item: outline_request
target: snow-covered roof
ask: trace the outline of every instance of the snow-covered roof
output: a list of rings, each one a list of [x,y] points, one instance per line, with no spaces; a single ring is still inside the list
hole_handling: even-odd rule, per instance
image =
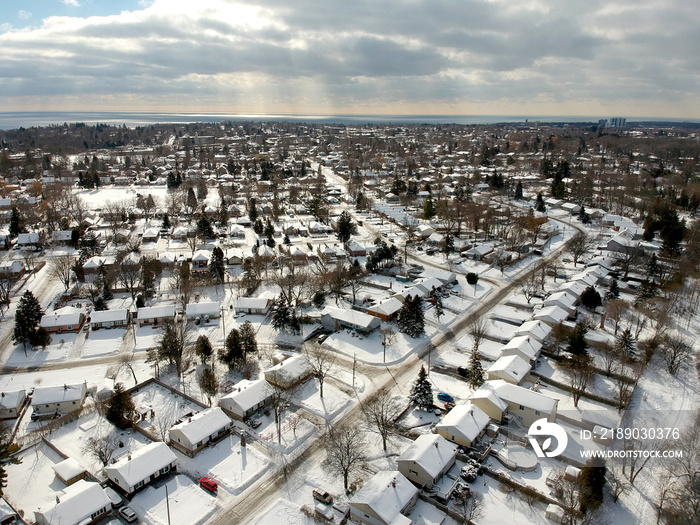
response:
[[[543,342],[553,329],[550,326],[539,320],[530,320],[523,323],[516,331],[514,335],[516,336],[529,335],[538,341]]]
[[[367,312],[374,312],[382,314],[389,316],[397,312],[402,308],[403,304],[401,301],[394,297],[392,297],[376,305],[369,308]]]
[[[123,457],[115,463],[104,468],[106,473],[114,472],[118,472],[130,487],[147,478],[152,474],[157,472],[176,461],[176,456],[164,442],[154,442],[136,450],[130,457]]]
[[[397,458],[397,462],[406,461],[414,461],[418,464],[434,479],[441,472],[443,468],[453,460],[456,454],[457,446],[447,440],[440,435],[436,434],[422,434]]]
[[[145,307],[138,309],[138,319],[149,319],[158,318],[173,317],[175,314],[175,305],[161,305],[159,306]]]
[[[494,380],[483,383],[492,387],[498,396],[504,401],[523,406],[545,413],[550,413],[557,407],[557,400],[538,392],[516,385],[514,385],[503,380]]]
[[[367,481],[361,490],[351,497],[350,504],[357,503],[367,504],[386,524],[396,524],[411,523],[410,519],[401,520],[401,511],[418,492],[416,487],[398,471],[380,471]]]
[[[192,261],[209,261],[211,258],[211,253],[205,250],[198,250],[192,257]]]
[[[498,358],[487,370],[487,373],[504,373],[506,374],[517,382],[520,382],[530,370],[531,368],[530,364],[517,355],[504,355]]]
[[[3,391],[0,396],[0,408],[11,409],[16,409],[26,396],[25,390],[18,390],[14,391]]]
[[[308,359],[303,354],[296,354],[270,368],[264,372],[266,378],[271,377],[275,380],[280,380],[284,382],[288,382],[309,375],[312,371],[312,366]]]
[[[200,315],[220,315],[220,302],[200,302],[198,303],[191,303],[186,305],[186,313],[187,317],[192,317]]]
[[[222,404],[226,404],[226,399],[234,403],[240,407],[243,413],[262,402],[270,396],[270,390],[267,381],[262,379],[252,381],[248,380],[242,380],[234,386],[232,392],[221,398]]]
[[[471,400],[480,399],[485,399],[491,402],[495,406],[502,412],[506,410],[508,406],[496,393],[489,381],[486,381],[483,385],[473,392],[469,399]]]
[[[55,473],[63,480],[69,480],[85,472],[87,470],[79,464],[74,458],[68,456],[68,458],[56,464],[52,467]]]
[[[481,409],[469,402],[462,405],[458,405],[451,409],[436,426],[437,431],[441,429],[452,435],[459,436],[467,441],[472,442],[477,438],[484,428],[489,424],[490,418]]]
[[[369,329],[371,324],[375,324],[378,322],[376,317],[351,309],[342,309],[330,306],[326,306],[321,313],[322,316],[327,315],[336,320],[343,322],[365,329]]]
[[[51,523],[79,524],[90,518],[92,514],[106,507],[110,508],[111,502],[102,488],[100,484],[83,480],[79,481],[65,488],[62,493],[57,499],[58,501],[53,508],[44,510],[38,509],[37,512],[49,518]]]
[[[40,323],[40,327],[47,328],[63,326],[79,325],[81,316],[83,313],[80,309],[73,307],[67,306],[53,311],[42,316]]]
[[[84,398],[86,391],[86,383],[78,384],[36,387],[32,396],[32,406],[47,404],[59,403],[71,401],[79,401]]]
[[[430,277],[425,279],[416,285],[424,289],[428,294],[432,291],[433,287],[439,289],[444,283],[436,277]]]
[[[22,245],[23,244],[35,244],[39,242],[39,233],[20,233],[18,236],[18,244]]]
[[[529,361],[535,359],[542,347],[542,343],[535,338],[528,335],[524,335],[520,336],[517,336],[511,339],[504,347],[501,352],[501,355],[512,355],[514,352],[518,352],[528,357]]]
[[[260,298],[242,297],[238,297],[236,304],[236,309],[265,309],[271,303],[271,299],[267,298]]]
[[[203,410],[203,411],[172,427],[169,431],[178,430],[192,443],[195,444],[205,439],[209,436],[230,425],[232,420],[218,407]]]
[[[575,303],[578,298],[572,292],[564,291],[556,291],[546,298],[544,302],[545,306],[555,305],[559,305],[565,308],[573,308]]]
[[[558,306],[548,306],[543,308],[533,316],[535,320],[541,320],[545,322],[559,323],[565,320],[569,315],[567,311],[562,308]]]
[[[90,316],[90,320],[91,324],[110,322],[121,321],[125,321],[128,317],[128,309],[116,309],[118,310],[113,310],[93,311]]]

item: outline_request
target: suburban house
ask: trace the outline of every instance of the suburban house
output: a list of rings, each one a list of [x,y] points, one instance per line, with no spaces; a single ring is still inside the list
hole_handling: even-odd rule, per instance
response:
[[[553,423],[556,419],[558,400],[532,390],[500,380],[489,380],[473,393],[471,399],[474,404],[482,407],[485,413],[489,403],[493,406],[489,410],[493,411],[504,403],[508,408],[501,411],[501,418],[495,418],[500,422],[505,412],[518,419],[521,424],[527,427],[539,419],[544,418]],[[491,391],[502,402],[497,405],[492,401]]]
[[[254,380],[252,381],[244,379],[237,383],[229,394],[221,398],[220,403],[221,409],[229,416],[237,420],[243,421],[260,409],[266,406],[271,400],[271,390],[267,381],[263,379]]]
[[[533,316],[534,320],[538,320],[543,322],[553,328],[555,326],[561,323],[569,317],[569,313],[565,310],[558,306],[548,306],[536,311],[535,315]]]
[[[272,385],[284,389],[289,389],[305,381],[314,373],[310,362],[303,354],[296,354],[275,365],[264,372],[265,380]]]
[[[86,383],[68,385],[67,384],[56,386],[36,387],[32,395],[31,405],[35,414],[41,415],[58,413],[65,414],[81,409],[87,393],[87,388]]]
[[[485,257],[490,254],[494,252],[494,245],[490,243],[486,243],[484,244],[478,245],[471,248],[462,253],[462,256],[476,261],[481,261]]]
[[[111,502],[100,484],[82,480],[66,488],[56,496],[56,503],[45,509],[39,508],[35,511],[35,520],[38,525],[66,524],[77,525],[90,525],[103,519],[111,510]]]
[[[403,302],[395,297],[392,297],[367,309],[367,314],[378,318],[383,321],[393,320],[398,314],[398,313],[403,306]]]
[[[220,407],[214,407],[200,412],[173,426],[169,431],[169,443],[183,453],[191,457],[211,443],[215,443],[227,435],[233,424],[231,420]]]
[[[321,313],[321,323],[327,330],[336,331],[342,328],[348,328],[359,332],[366,335],[371,333],[380,327],[381,323],[379,318],[354,310],[343,309],[327,306]]]
[[[42,316],[40,323],[40,327],[45,328],[50,333],[74,332],[78,332],[82,326],[85,319],[85,314],[79,309],[68,306],[53,311]]]
[[[412,511],[417,502],[419,491],[402,473],[398,471],[380,471],[367,481],[361,490],[354,494],[349,500],[350,512],[350,521],[357,524],[366,525],[410,525],[413,521],[406,516]]]
[[[566,311],[569,315],[573,315],[576,311],[576,307],[575,305],[578,300],[578,296],[570,292],[564,291],[557,291],[548,296],[544,301],[544,307],[553,306],[557,306]]]
[[[167,474],[176,468],[176,456],[164,442],[153,442],[136,450],[136,451],[103,469],[109,480],[118,491],[128,496],[143,488],[158,478]]]
[[[128,309],[119,309],[115,310],[93,311],[90,316],[90,325],[92,330],[96,330],[102,328],[112,328],[127,327],[130,319],[130,314]]]
[[[72,238],[72,230],[56,230],[51,233],[51,238],[52,242],[56,245],[61,245],[63,246],[71,244]]]
[[[457,447],[438,434],[423,434],[418,437],[396,460],[398,470],[410,481],[420,487],[431,488],[455,463]]]
[[[541,321],[535,320],[525,321],[515,332],[513,336],[528,336],[542,343],[543,343],[552,331],[552,327]]]
[[[147,228],[143,233],[142,238],[142,242],[146,243],[151,242],[157,242],[159,235],[159,230],[155,228]]]
[[[529,336],[515,336],[502,348],[500,356],[511,356],[516,355],[520,357],[528,363],[535,360],[539,357],[542,346],[542,343]]]
[[[471,403],[467,403],[462,405],[458,405],[451,409],[435,427],[438,434],[442,436],[447,440],[465,447],[471,447],[484,433],[490,421],[489,416],[477,406]]]
[[[362,257],[367,255],[367,249],[356,241],[352,239],[345,243],[345,249],[348,254],[353,257]]]
[[[256,314],[261,315],[266,315],[271,309],[273,301],[269,298],[264,298],[238,297],[235,308],[236,313]]]
[[[0,262],[0,277],[7,279],[17,279],[22,276],[25,272],[25,268],[22,262],[18,260],[9,260]]]
[[[26,248],[33,247],[38,247],[40,240],[38,233],[21,233],[18,235],[17,242],[18,246]]]
[[[13,525],[17,523],[18,515],[10,505],[6,502],[4,498],[0,497],[0,525]]]
[[[221,314],[219,302],[201,302],[197,303],[191,303],[186,305],[186,316],[188,320],[191,320],[200,317],[207,316],[210,318],[218,318]]]
[[[99,273],[104,271],[105,272],[111,269],[115,264],[115,258],[112,256],[93,256],[86,261],[83,266],[83,270],[85,274],[85,278],[87,282],[92,282]]]
[[[25,390],[18,390],[14,391],[3,391],[0,395],[0,420],[17,418],[26,400],[26,394]]]
[[[207,270],[211,256],[210,252],[203,250],[197,250],[192,257],[192,269],[196,271],[203,270]]]
[[[87,477],[87,470],[74,459],[69,457],[64,460],[56,464],[52,468],[56,475],[65,485],[69,486]]]
[[[488,380],[501,379],[513,384],[519,384],[531,369],[531,365],[519,355],[503,355],[493,363],[486,371],[486,375]]]
[[[175,306],[173,305],[160,305],[162,306],[145,307],[138,309],[137,316],[137,320],[138,326],[151,325],[157,326],[158,325],[165,322],[174,322],[176,317]]]

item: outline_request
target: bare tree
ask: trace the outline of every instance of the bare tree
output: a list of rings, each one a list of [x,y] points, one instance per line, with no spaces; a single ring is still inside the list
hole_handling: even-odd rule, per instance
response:
[[[345,423],[330,428],[326,436],[324,444],[327,454],[324,464],[330,471],[343,477],[344,487],[347,494],[349,484],[349,477],[360,468],[366,459],[365,453],[367,446],[364,433],[358,426]]]
[[[662,354],[667,370],[671,375],[675,375],[684,363],[688,360],[692,353],[693,347],[689,341],[679,336],[668,336],[664,338],[661,349],[662,349]]]
[[[569,241],[567,245],[566,250],[571,256],[573,260],[574,266],[576,266],[578,262],[588,251],[594,247],[594,240],[587,234],[583,232],[577,232]]]
[[[617,335],[620,323],[624,315],[630,307],[629,303],[621,299],[613,299],[608,302],[605,307],[605,314],[606,318],[611,320],[614,324],[614,335]]]
[[[175,422],[174,416],[166,410],[158,411],[154,416],[152,422],[153,427],[155,428],[162,442],[167,442],[168,434],[169,430]]]
[[[537,294],[538,290],[538,286],[536,278],[537,272],[532,271],[520,282],[520,288],[522,292],[525,297],[528,304],[529,304],[532,298]]]
[[[133,365],[135,361],[135,357],[133,352],[128,352],[126,353],[122,353],[119,357],[119,368],[127,368],[131,373],[133,377],[136,386],[138,382]]]
[[[472,339],[472,352],[478,354],[479,348],[482,342],[489,334],[488,321],[483,317],[478,317],[469,324],[468,328],[468,332]]]
[[[323,389],[324,383],[329,374],[334,369],[336,358],[336,353],[331,351],[327,348],[317,344],[315,344],[305,347],[304,352],[311,365],[313,373],[319,383],[320,398],[323,398]]]
[[[402,408],[395,398],[391,395],[388,389],[381,389],[362,405],[365,416],[374,429],[382,437],[383,450],[387,452],[387,442],[389,438],[395,431],[394,421],[400,415]]]
[[[6,279],[0,279],[0,312],[1,314],[4,307],[9,307],[10,303],[10,295],[12,284],[10,280]]]
[[[281,434],[282,414],[291,404],[292,398],[296,390],[295,388],[286,389],[274,384],[268,384],[267,386],[270,397],[270,401],[269,405],[273,412],[274,413],[278,439],[279,444],[281,441]]]
[[[574,403],[574,407],[577,407],[579,400],[585,392],[590,381],[594,373],[594,369],[592,365],[590,356],[585,354],[577,356],[573,356],[562,363],[569,377],[569,383]]]
[[[70,287],[72,272],[73,257],[67,255],[62,255],[51,260],[49,268],[49,275],[54,279],[62,283],[66,292]]]
[[[639,440],[632,438],[623,438],[622,443],[623,449],[626,453],[622,455],[622,472],[627,478],[632,485],[633,485],[637,477],[646,465],[651,456],[642,457],[644,455],[637,453],[645,448],[643,443]]]
[[[455,506],[461,522],[467,524],[478,522],[483,518],[485,508],[483,496],[481,493],[470,491],[460,491],[455,496]]]
[[[623,473],[616,467],[608,467],[606,471],[606,480],[610,489],[613,502],[617,502],[620,496],[629,489],[629,485]]]
[[[119,447],[119,440],[115,435],[110,434],[100,437],[89,437],[83,447],[83,453],[93,457],[101,462],[103,466],[107,466],[112,458],[115,452]]]

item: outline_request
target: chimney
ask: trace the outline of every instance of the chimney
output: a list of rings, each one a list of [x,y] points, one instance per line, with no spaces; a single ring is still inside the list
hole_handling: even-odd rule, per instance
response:
[[[128,455],[128,460],[131,461],[132,457],[130,453]]]
[[[67,384],[64,384],[64,390],[67,391],[68,389],[68,388]]]
[[[394,489],[396,486],[396,478],[393,478],[391,484],[391,485]]]

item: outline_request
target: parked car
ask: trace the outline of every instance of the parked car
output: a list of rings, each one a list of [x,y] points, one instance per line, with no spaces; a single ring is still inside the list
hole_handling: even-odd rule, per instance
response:
[[[215,481],[210,478],[206,477],[202,477],[199,482],[200,486],[213,493],[217,491],[218,487],[218,485]]]
[[[457,405],[453,402],[447,402],[444,404],[444,408],[447,413]]]
[[[437,394],[437,398],[442,401],[445,402],[450,402],[454,403],[454,398],[448,394],[443,392],[441,392]]]
[[[257,420],[250,420],[248,424],[249,424],[250,427],[254,429],[255,429],[262,425],[261,421]]]
[[[467,377],[468,373],[468,369],[465,367],[458,367],[457,371],[459,375],[463,377]]]
[[[333,500],[332,496],[327,492],[319,489],[314,489],[312,494],[314,499],[322,503],[327,504],[332,504]]]
[[[106,487],[104,490],[106,494],[110,500],[112,508],[117,508],[121,507],[124,503],[121,497],[115,490],[110,487]]]
[[[128,506],[123,506],[125,507],[120,508],[118,512],[124,520],[128,523],[132,523],[137,520],[137,516],[135,512]]]

